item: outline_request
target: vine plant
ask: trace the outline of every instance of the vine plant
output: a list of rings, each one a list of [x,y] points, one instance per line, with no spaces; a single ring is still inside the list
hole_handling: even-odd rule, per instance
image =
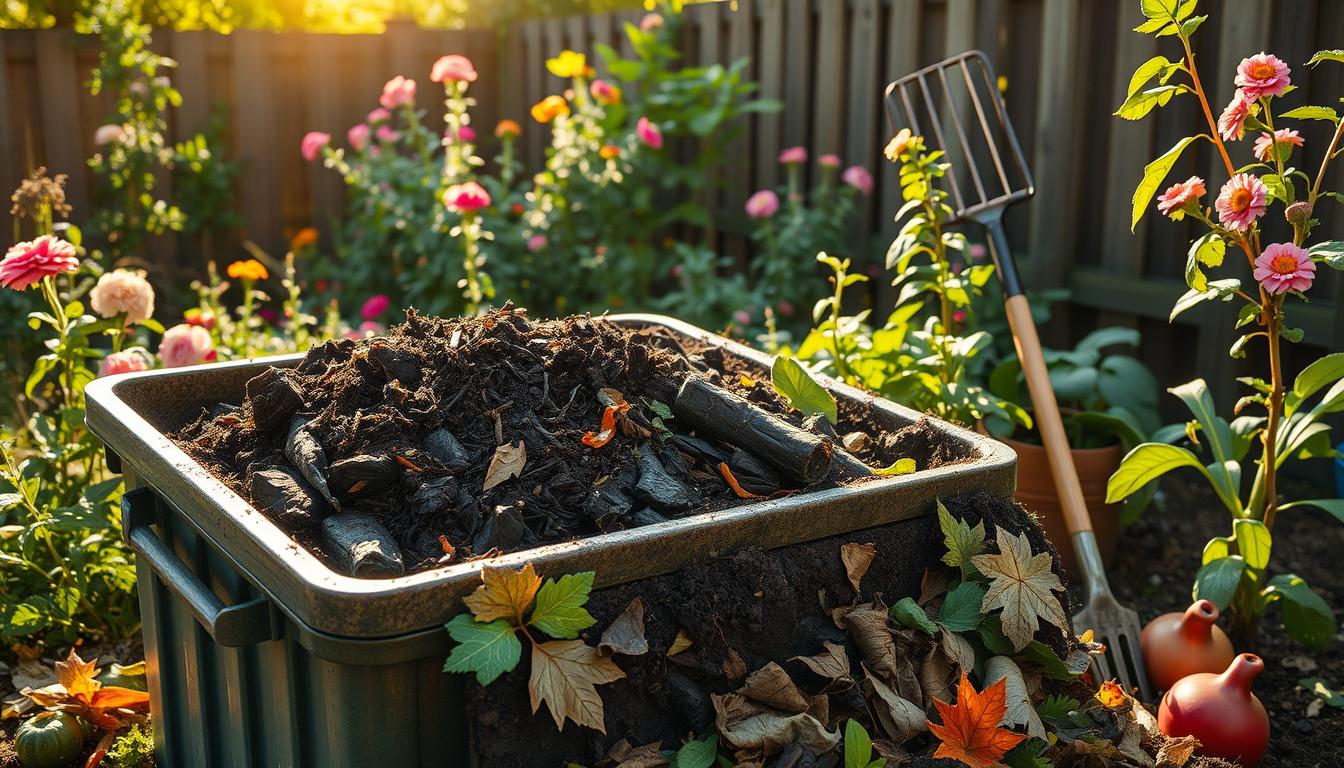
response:
[[[1289,386],[1283,367],[1283,344],[1301,342],[1305,332],[1286,323],[1289,296],[1305,302],[1319,264],[1344,270],[1344,241],[1307,243],[1319,221],[1313,217],[1317,204],[1327,197],[1344,202],[1344,195],[1321,188],[1344,131],[1344,124],[1331,106],[1303,106],[1281,111],[1278,100],[1295,90],[1287,63],[1265,52],[1246,57],[1237,68],[1234,96],[1217,119],[1196,65],[1191,38],[1208,16],[1194,14],[1199,0],[1141,0],[1146,20],[1136,32],[1177,39],[1182,56],[1174,62],[1159,54],[1141,65],[1131,79],[1128,96],[1115,114],[1134,121],[1181,95],[1196,98],[1208,130],[1185,138],[1147,166],[1133,198],[1132,225],[1137,224],[1186,148],[1201,140],[1213,145],[1228,177],[1212,206],[1205,206],[1206,182],[1197,175],[1170,187],[1159,198],[1157,209],[1174,220],[1194,219],[1207,230],[1192,243],[1184,271],[1189,290],[1176,301],[1170,319],[1205,301],[1237,303],[1236,328],[1247,329],[1228,350],[1232,358],[1244,358],[1250,345],[1263,339],[1269,376],[1238,379],[1252,390],[1235,404],[1231,423],[1219,415],[1203,378],[1172,389],[1195,416],[1183,430],[1197,449],[1208,448],[1210,463],[1187,448],[1155,441],[1133,448],[1109,482],[1108,502],[1137,493],[1148,481],[1179,467],[1193,467],[1206,478],[1233,518],[1232,534],[1207,542],[1193,592],[1231,611],[1234,634],[1245,640],[1254,636],[1266,607],[1279,601],[1288,633],[1310,646],[1326,646],[1335,633],[1333,615],[1322,599],[1295,574],[1268,575],[1273,527],[1278,513],[1302,504],[1320,507],[1344,522],[1344,499],[1283,501],[1276,474],[1288,459],[1333,455],[1324,416],[1344,409],[1344,354],[1326,355],[1305,368]],[[1298,131],[1283,126],[1289,120],[1323,120],[1336,127],[1314,177],[1294,166],[1294,152],[1306,143]],[[1205,271],[1223,268],[1227,252],[1242,254],[1256,282],[1247,285],[1238,277],[1210,278]],[[1280,204],[1292,236],[1283,242],[1270,242],[1265,212]],[[1247,131],[1258,132],[1251,163],[1237,167],[1231,153]],[[1261,447],[1249,493],[1243,493],[1242,462],[1255,442]],[[1344,60],[1344,51],[1322,51],[1306,64]],[[1310,408],[1307,402],[1329,386]]]

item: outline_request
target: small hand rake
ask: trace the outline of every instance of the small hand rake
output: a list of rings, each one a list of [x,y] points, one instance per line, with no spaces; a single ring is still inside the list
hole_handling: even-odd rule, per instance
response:
[[[990,252],[1004,292],[1005,308],[1071,538],[1086,583],[1087,605],[1072,618],[1076,630],[1091,628],[1107,651],[1093,659],[1101,680],[1118,678],[1128,691],[1137,688],[1145,701],[1152,698],[1139,644],[1140,626],[1136,612],[1120,605],[1110,590],[1028,303],[1020,283],[1002,224],[1004,208],[1034,194],[1033,180],[1003,103],[992,68],[983,52],[970,51],[925,68],[888,85],[885,104],[892,127],[923,136],[928,148],[944,150],[949,169],[945,177],[953,213],[950,223],[971,219],[986,227],[990,236]]]

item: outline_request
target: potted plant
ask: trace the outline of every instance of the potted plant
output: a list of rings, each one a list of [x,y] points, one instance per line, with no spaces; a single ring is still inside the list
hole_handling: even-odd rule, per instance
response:
[[[1151,498],[1151,490],[1128,498],[1124,504],[1106,504],[1106,485],[1125,453],[1151,436],[1159,426],[1157,409],[1158,383],[1147,367],[1132,355],[1107,351],[1123,347],[1137,349],[1142,338],[1135,329],[1114,327],[1100,329],[1084,337],[1072,350],[1044,350],[1051,382],[1060,406],[1076,466],[1104,560],[1109,563],[1120,526],[1135,519]],[[1040,516],[1043,527],[1056,546],[1067,569],[1073,571],[1074,559],[1053,478],[1040,437],[1034,429],[991,415],[984,420],[984,429],[1010,446],[1018,456],[1016,499]],[[1030,411],[1031,403],[1018,358],[1012,355],[997,365],[990,375],[989,390],[996,397]]]

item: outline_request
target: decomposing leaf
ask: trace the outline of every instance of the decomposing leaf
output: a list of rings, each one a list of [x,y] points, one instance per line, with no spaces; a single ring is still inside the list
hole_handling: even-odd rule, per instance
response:
[[[519,440],[516,444],[505,443],[498,446],[489,464],[483,486],[483,491],[487,491],[510,479],[520,476],[526,463],[526,444]]]
[[[813,656],[795,656],[791,660],[800,662],[817,675],[831,681],[823,690],[827,692],[847,688],[854,683],[850,670],[850,665],[844,645],[823,641],[823,652]]]
[[[972,671],[975,664],[975,651],[967,640],[944,627],[939,627],[940,636],[921,661],[918,673],[919,684],[923,692],[924,707],[932,706],[932,699],[951,699],[955,693],[954,688],[962,673]]]
[[[899,744],[927,730],[928,726],[925,711],[923,707],[901,696],[878,676],[873,674],[865,674],[864,687],[870,706],[883,730],[890,739]]]
[[[896,660],[896,652],[891,633],[888,628],[888,615],[886,611],[878,608],[864,606],[850,610],[843,616],[843,622],[861,651],[868,666],[884,679],[893,680],[897,677]]]
[[[732,647],[727,647],[722,665],[722,671],[725,677],[734,681],[746,676],[748,670],[745,662],[737,652]]]
[[[1297,684],[1312,694],[1332,708],[1344,708],[1344,689],[1332,689],[1324,679],[1317,677],[1300,679]]]
[[[965,577],[972,569],[972,558],[986,550],[986,537],[983,522],[979,522],[973,527],[952,516],[942,502],[937,501],[937,510],[940,528],[948,551],[942,556],[942,561],[950,566],[959,568]]]
[[[665,654],[670,657],[677,655],[692,646],[694,642],[684,628],[678,628],[678,631],[671,645]]]
[[[992,581],[980,607],[984,613],[1002,607],[1001,620],[1004,634],[1018,651],[1031,642],[1038,625],[1038,618],[1068,632],[1068,619],[1053,592],[1064,592],[1064,587],[1052,569],[1052,557],[1046,553],[1033,554],[1026,535],[1015,535],[1000,528],[997,532],[998,553],[977,555],[971,559],[975,567]]]
[[[1127,705],[1127,698],[1121,686],[1115,680],[1109,680],[1102,683],[1095,696],[1097,701],[1109,709],[1118,709]]]
[[[1021,670],[1011,658],[1004,656],[995,656],[985,661],[984,679],[987,684],[1003,680],[1005,685],[1006,710],[999,724],[1009,726],[1020,726],[1025,728],[1029,736],[1045,739],[1046,733],[1044,725],[1032,705]]]
[[[522,618],[540,589],[542,580],[535,572],[533,565],[529,562],[519,569],[485,567],[482,571],[482,584],[470,595],[464,598],[464,602],[478,622],[487,622],[499,619],[509,619],[517,625],[522,625]]]
[[[900,476],[913,473],[918,469],[915,460],[910,458],[902,458],[897,460],[889,466],[882,468],[877,468],[873,470],[875,475],[884,476]]]
[[[860,544],[851,542],[841,546],[841,559],[844,565],[847,576],[857,597],[861,591],[860,584],[876,555],[876,546],[871,543]]]
[[[766,756],[772,755],[795,742],[814,754],[821,754],[834,748],[840,741],[840,733],[828,731],[823,724],[809,714],[789,714],[775,711],[756,703],[737,693],[723,695],[711,694],[716,716],[716,725],[723,741],[737,749],[759,750]]]
[[[811,703],[782,667],[773,661],[749,675],[739,693],[754,701],[775,709],[793,713],[806,712],[810,707]]]
[[[635,597],[624,610],[602,633],[598,647],[600,651],[606,654],[641,655],[647,653],[648,645],[645,632],[643,603],[641,597]]]
[[[1175,738],[1167,738],[1157,752],[1157,764],[1163,768],[1183,768],[1194,754],[1200,745],[1199,740],[1191,735]]]
[[[24,689],[21,693],[40,706],[64,711],[89,721],[104,731],[117,731],[132,722],[143,720],[140,714],[149,710],[149,697],[147,693],[117,686],[104,686],[97,679],[96,660],[84,661],[72,647],[65,661],[55,663],[57,682],[39,689]]]
[[[615,768],[663,768],[669,765],[669,759],[660,753],[661,742],[657,741],[636,747],[630,745],[628,741],[622,739],[612,746],[607,755],[608,760],[614,763]]]
[[[41,688],[58,681],[56,671],[36,656],[30,657],[21,656],[11,674],[11,682],[15,690],[22,690],[26,688]],[[16,648],[22,648],[16,644]]]
[[[533,714],[538,710],[543,701],[547,704],[558,730],[563,730],[565,718],[605,734],[604,712],[602,701],[594,686],[625,678],[624,672],[608,657],[600,655],[596,649],[579,640],[556,640],[534,645],[531,660],[532,666],[529,684]]]
[[[617,423],[616,416],[629,410],[629,403],[622,399],[619,404],[609,405],[604,409],[599,430],[596,434],[591,431],[585,433],[581,440],[583,444],[591,448],[599,448],[607,444],[615,436]]]
[[[598,389],[597,396],[599,403],[605,407],[618,407],[627,402],[622,392],[614,388],[608,387]]]
[[[591,591],[595,574],[591,571],[562,576],[559,580],[548,580],[536,593],[536,603],[528,623],[554,638],[561,639],[573,639],[578,637],[578,633],[596,623],[596,619],[584,608]]]
[[[921,605],[925,605],[939,595],[947,591],[948,579],[944,572],[940,569],[926,568],[921,579],[920,595],[918,601]]]
[[[744,499],[761,499],[765,497],[750,492],[744,489],[733,473],[728,464],[721,461],[718,465],[718,471],[725,481],[738,497]]]
[[[508,620],[498,619],[483,623],[464,613],[453,618],[445,627],[456,644],[444,664],[443,671],[455,673],[475,673],[477,681],[482,686],[488,685],[502,674],[515,668],[521,658],[522,646],[516,634],[516,628]]]
[[[87,698],[92,696],[98,689],[100,685],[95,678],[99,671],[96,667],[96,660],[85,661],[78,656],[72,648],[69,655],[65,661],[59,661],[54,664],[57,677],[57,682],[65,688],[66,693],[76,698]]]
[[[1008,751],[1027,738],[1025,735],[999,727],[1006,710],[1006,686],[1003,680],[987,686],[983,692],[976,692],[964,673],[958,687],[957,701],[955,705],[936,700],[934,704],[943,722],[940,726],[930,721],[926,725],[940,743],[933,756],[958,760],[973,768],[989,768],[1000,761]]]

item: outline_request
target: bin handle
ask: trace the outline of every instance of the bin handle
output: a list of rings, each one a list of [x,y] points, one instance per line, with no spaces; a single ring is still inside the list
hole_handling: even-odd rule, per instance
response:
[[[133,551],[151,567],[160,581],[185,602],[196,619],[217,644],[228,647],[242,647],[280,638],[282,627],[267,598],[261,597],[227,607],[219,598],[173,551],[149,526],[158,522],[154,491],[146,486],[126,491],[122,499],[122,516],[123,534]]]

